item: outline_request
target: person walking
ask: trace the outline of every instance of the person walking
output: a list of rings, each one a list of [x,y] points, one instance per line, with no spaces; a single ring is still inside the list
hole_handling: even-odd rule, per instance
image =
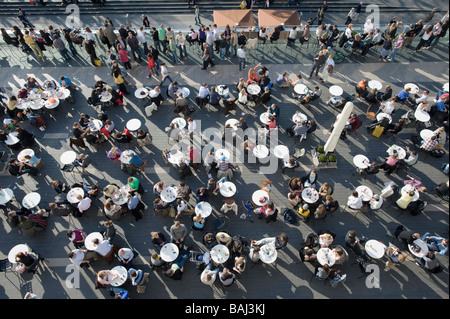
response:
[[[198,25],[202,25],[200,18],[200,10],[198,5],[196,5],[194,6],[194,10],[195,24]]]
[[[316,78],[318,78],[318,75],[321,68],[322,68],[326,61],[326,58],[323,51],[320,51],[314,58],[313,66],[309,77],[310,80],[312,76],[315,70],[316,73]]]
[[[165,63],[163,62],[162,64],[161,62],[160,69],[162,77],[162,81],[160,82],[159,87],[163,87],[162,86],[166,79],[168,79],[171,84],[173,81],[170,76],[167,68]]]
[[[246,53],[244,49],[244,45],[241,45],[239,49],[237,51],[237,55],[239,59],[239,71],[244,70],[246,66]]]
[[[37,57],[37,58],[41,60],[45,59],[45,57],[41,50],[39,46],[34,40],[31,36],[28,30],[27,29],[24,33],[23,39],[25,42],[32,50]]]
[[[25,28],[32,28],[34,29],[35,27],[29,20],[27,16],[27,13],[21,7],[19,8],[18,17],[19,19],[23,24]]]
[[[67,62],[71,60],[71,58],[69,55],[67,48],[66,48],[64,43],[60,37],[57,37],[59,36],[55,34],[53,37],[53,44],[58,50],[61,55],[65,60]]]
[[[202,70],[206,70],[209,64],[212,68],[215,65],[212,60],[212,51],[208,44],[207,43],[203,43],[203,53],[201,57],[203,64]]]

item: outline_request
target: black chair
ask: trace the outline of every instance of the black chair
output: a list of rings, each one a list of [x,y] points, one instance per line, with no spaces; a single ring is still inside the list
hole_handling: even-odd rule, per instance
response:
[[[327,280],[328,282],[329,276],[328,276],[325,278],[320,277],[317,275],[318,269],[320,266],[321,265],[316,265],[316,267],[315,267],[313,275],[311,277],[310,281],[311,283],[314,278],[318,280],[324,281],[324,285],[325,287]]]
[[[6,272],[8,271],[12,271],[12,264],[7,258],[5,259],[0,260],[0,272],[4,272],[6,277]]]

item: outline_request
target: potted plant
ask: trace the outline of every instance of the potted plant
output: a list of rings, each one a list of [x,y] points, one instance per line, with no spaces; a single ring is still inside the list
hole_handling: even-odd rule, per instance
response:
[[[336,167],[337,165],[337,158],[336,154],[332,152],[328,154],[328,161],[327,166],[332,167]]]
[[[324,152],[324,146],[320,145],[316,148],[317,153],[323,154]]]

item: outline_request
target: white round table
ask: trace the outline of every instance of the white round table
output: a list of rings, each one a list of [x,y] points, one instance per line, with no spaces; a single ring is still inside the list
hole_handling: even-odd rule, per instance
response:
[[[382,89],[382,83],[376,80],[372,80],[368,82],[368,87],[371,89],[377,89],[378,91]]]
[[[141,121],[139,119],[133,118],[135,119],[131,119],[127,122],[126,127],[129,131],[134,132],[132,131],[137,131],[141,126]]]
[[[423,241],[419,239],[416,239],[413,243],[413,245],[408,245],[410,252],[415,256],[421,258],[427,254],[429,250],[427,244]],[[421,250],[416,249],[415,250],[415,246],[419,248]]]
[[[180,117],[173,119],[171,123],[174,123],[179,129],[183,129],[186,125],[187,124],[185,119]]]
[[[383,118],[387,118],[389,119],[389,123],[393,122],[392,121],[392,119],[391,115],[390,115],[386,113],[380,112],[382,113],[378,113],[376,116],[377,121],[381,121]]]
[[[212,211],[212,207],[210,203],[203,201],[201,202],[199,202],[195,207],[195,212],[196,214],[200,213],[202,218],[206,218],[211,215]]]
[[[45,108],[49,109],[53,109],[57,107],[60,103],[60,100],[57,98],[51,98],[44,102],[44,104]]]
[[[449,92],[449,82],[448,82],[444,84],[443,87],[443,91],[445,92]]]
[[[264,145],[258,145],[254,147],[253,151],[253,155],[257,158],[262,159],[266,158],[269,154],[269,149]]]
[[[222,196],[227,197],[231,197],[236,193],[237,189],[235,184],[231,182],[227,181],[220,184],[219,188],[219,192],[220,192]]]
[[[145,88],[138,88],[135,92],[135,94],[134,94],[136,98],[140,99],[144,99],[144,98],[148,97],[148,96],[150,92],[150,91]]]
[[[177,198],[177,191],[174,187],[170,187],[170,186],[165,188],[161,191],[160,196],[161,200],[162,200],[167,203],[169,203],[175,201]]]
[[[404,159],[406,156],[406,150],[401,147],[397,145],[392,145],[392,146],[388,148],[387,152],[389,155],[393,155],[396,152],[398,155],[398,159]]]
[[[260,93],[261,89],[261,87],[259,85],[255,84],[251,84],[247,86],[247,92],[252,95],[258,95]]]
[[[60,162],[65,165],[70,164],[72,164],[75,160],[77,156],[75,152],[73,151],[65,151],[60,157]]]
[[[419,191],[413,186],[411,185],[405,185],[401,190],[401,194],[404,195],[409,194],[409,192],[414,191],[413,201],[417,201],[419,199],[420,195]]]
[[[31,250],[29,246],[25,244],[18,244],[11,249],[8,254],[8,260],[12,263],[16,263],[16,261],[15,259],[18,253],[23,252],[31,252]]]
[[[361,185],[357,187],[356,190],[358,192],[358,196],[360,197],[362,201],[367,202],[368,202],[373,198],[373,194],[372,190],[368,187],[363,185]]]
[[[177,93],[182,93],[183,97],[186,98],[190,95],[190,90],[188,88],[184,87],[183,88],[179,88],[177,91]]]
[[[329,90],[330,94],[334,96],[341,96],[343,94],[343,90],[340,86],[336,85],[334,85],[329,88]]]
[[[103,122],[101,120],[97,119],[93,119],[88,125],[88,128],[93,132],[95,132],[100,131],[103,126]]]
[[[301,122],[307,121],[307,116],[299,112],[297,112],[293,115],[292,120],[292,121],[296,123]]]
[[[11,201],[14,196],[14,195],[13,191],[9,188],[4,188],[0,190],[0,205],[3,205]]]
[[[178,165],[180,164],[184,156],[182,152],[177,150],[171,150],[167,156],[167,158],[170,163],[176,165],[174,164]]]
[[[368,168],[370,166],[370,162],[368,158],[366,156],[359,154],[360,155],[356,155],[353,159],[353,162],[356,167],[362,169]]]
[[[294,87],[294,92],[301,95],[305,95],[307,94],[309,89],[308,88],[306,85],[302,84],[296,84]]]
[[[28,209],[31,209],[37,206],[38,206],[39,203],[41,199],[41,195],[40,194],[36,192],[33,192],[28,194],[23,198],[22,202],[22,206],[23,206]]]
[[[408,83],[404,85],[404,89],[411,88],[411,92],[417,93],[418,91],[419,93],[419,88],[416,84],[412,83]]]
[[[100,101],[103,102],[109,102],[112,98],[112,94],[106,91],[104,91],[100,94],[99,98],[100,96]]]
[[[118,287],[124,284],[126,281],[128,277],[128,273],[126,268],[122,266],[118,265],[120,266],[116,266],[110,270],[115,273],[117,273],[119,277],[111,282],[111,286]]]
[[[127,203],[128,199],[127,196],[129,192],[129,188],[130,189],[128,184],[127,184],[123,186],[112,196],[112,200],[114,204],[118,205],[122,205],[126,203]]]
[[[265,124],[268,122],[269,122],[269,118],[270,114],[267,112],[265,112],[261,114],[259,118],[262,123]]]
[[[328,264],[329,266],[333,266],[335,263],[335,258],[334,253],[331,249],[324,247],[326,248],[320,248],[316,254],[318,262],[322,265]]]
[[[79,202],[79,201],[77,198],[78,195],[81,195],[83,198],[85,193],[83,189],[84,188],[77,187],[75,188],[71,188],[67,194],[67,199],[70,203],[75,204]]]
[[[252,195],[252,200],[255,205],[259,206],[263,206],[269,203],[269,194],[266,192],[262,190],[256,190]]]
[[[54,95],[57,98],[61,100],[63,100],[70,96],[71,94],[69,89],[61,87],[61,88],[56,91]]]
[[[415,117],[418,121],[423,122],[428,122],[430,120],[430,116],[429,113],[418,108],[417,108],[414,114]]]
[[[172,262],[178,257],[179,253],[179,249],[175,244],[171,243],[167,243],[161,248],[160,253],[160,257],[166,262]]]
[[[312,204],[316,203],[319,199],[319,194],[317,190],[311,187],[308,187],[304,188],[301,194],[303,200],[308,203],[311,204]]]
[[[127,150],[123,151],[120,157],[120,161],[125,164],[128,164],[132,158],[136,153],[134,151],[130,150]]]
[[[430,138],[434,135],[434,132],[432,130],[426,129],[422,129],[420,133],[420,137],[423,139]]]
[[[101,242],[103,239],[103,235],[99,232],[93,232],[86,236],[86,237],[84,242],[85,248],[92,251],[95,250],[96,246],[93,244],[93,240],[95,239],[99,239]]]
[[[216,91],[219,95],[223,96],[228,94],[229,92],[229,88],[225,85],[219,85],[216,87]]]
[[[277,158],[284,159],[289,158],[289,148],[284,145],[278,145],[274,147],[273,153]]]
[[[227,126],[228,124],[234,129],[232,130],[237,130],[238,128],[237,126],[239,122],[237,119],[230,119],[225,122],[225,126]]]
[[[375,240],[368,240],[365,244],[365,250],[367,254],[371,257],[375,259],[379,259],[383,257],[385,253],[386,247],[384,244],[379,241]]]
[[[27,155],[32,156],[30,157],[34,156],[35,153],[34,152],[32,149],[26,149],[22,150],[17,156],[17,159],[21,162],[27,161],[26,160],[24,157]]]
[[[260,250],[259,255],[261,261],[267,264],[274,263],[277,258],[277,251],[274,245],[270,244],[266,244],[262,246],[261,246]]]
[[[43,108],[46,102],[45,100],[39,99],[40,100],[30,101],[29,104],[29,108],[31,108],[33,110],[39,110]]]
[[[212,260],[216,263],[221,264],[227,261],[229,257],[229,249],[224,245],[218,244],[211,249],[210,254]]]
[[[214,154],[216,162],[221,162],[225,156],[225,161],[229,161],[229,160],[231,157],[231,155],[229,151],[225,149],[218,149],[218,150],[214,152]]]
[[[18,132],[12,132],[7,135],[7,140],[4,142],[8,145],[14,145],[20,142],[21,141],[17,138]]]

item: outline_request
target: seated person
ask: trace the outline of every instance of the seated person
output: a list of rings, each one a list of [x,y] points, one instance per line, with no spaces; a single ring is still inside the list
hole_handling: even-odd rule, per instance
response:
[[[92,132],[88,127],[85,132],[85,136],[84,136],[87,142],[91,144],[99,144],[103,143],[106,139],[105,136],[100,133],[96,132]]]
[[[303,190],[303,184],[301,179],[299,178],[294,177],[289,181],[288,185],[291,193],[297,194],[301,194],[301,193]]]
[[[267,113],[270,115],[274,116],[276,119],[280,114],[280,109],[276,104],[272,104],[271,106],[267,108]]]
[[[304,262],[309,262],[313,263],[317,261],[317,256],[314,250],[308,247],[305,247],[301,249],[299,253],[300,253],[300,257],[303,263]]]
[[[221,96],[216,91],[215,86],[212,86],[210,91],[209,100],[209,104],[210,104],[214,106],[218,106],[220,104]]]
[[[348,197],[348,199],[347,206],[352,209],[354,210],[358,210],[362,208],[363,204],[363,203],[357,191],[354,191],[351,196]]]
[[[420,239],[426,243],[429,250],[429,251],[442,256],[446,254],[448,251],[448,246],[449,240],[450,239],[437,236],[433,236],[428,232],[424,233]]]
[[[209,201],[209,198],[208,193],[205,187],[201,187],[196,190],[196,199],[197,203],[204,201],[207,202]]]
[[[89,166],[91,162],[91,159],[89,155],[81,153],[74,161],[73,164],[76,167],[80,167],[85,168]]]
[[[405,193],[401,195],[401,196],[396,202],[397,206],[402,209],[407,209],[408,205],[413,201],[415,193],[414,191],[410,191],[409,193]]]
[[[277,86],[280,87],[289,87],[289,83],[290,83],[289,77],[287,73],[288,72],[285,72],[279,76],[276,81]]]
[[[122,151],[118,148],[113,146],[109,152],[108,151],[107,158],[114,161],[120,161],[120,157],[122,153]]]
[[[403,89],[394,97],[395,101],[407,101],[407,99],[411,91],[411,88],[409,87],[405,89]]]
[[[383,199],[380,195],[376,194],[375,194],[371,200],[369,201],[370,207],[370,209],[375,210],[380,209],[383,203]]]
[[[188,102],[186,98],[185,99],[183,95],[181,92],[177,94],[177,97],[175,103],[174,113],[181,113],[186,114],[186,110],[188,106]]]
[[[124,133],[126,132],[120,133],[122,132],[117,132],[117,134],[115,136],[116,141],[119,143],[130,143],[132,139],[133,138],[128,135]]]
[[[434,272],[438,272],[441,267],[433,252],[429,252],[429,253],[422,257],[423,258],[416,257],[415,260],[416,264],[434,273]]]
[[[316,184],[318,177],[317,172],[315,168],[313,168],[309,173],[301,178],[302,183],[304,186],[305,187],[309,187],[316,188]]]
[[[333,212],[337,209],[339,208],[339,206],[338,201],[334,199],[331,195],[327,195],[322,203],[324,206],[326,211]]]
[[[292,169],[300,166],[300,164],[292,155],[291,157],[284,159],[283,162],[282,172],[284,175],[285,169]]]
[[[388,260],[385,265],[385,271],[387,271],[393,267],[402,263],[405,261],[405,256],[401,253],[400,249],[390,244],[386,252],[386,256],[388,257]]]
[[[378,91],[377,93],[377,97],[378,101],[383,102],[389,100],[392,96],[392,89],[390,85],[387,85],[385,89],[385,92]]]
[[[274,42],[272,41],[276,41],[278,40],[280,36],[280,32],[279,27],[275,27],[274,31],[273,32],[270,37],[271,44],[272,43]]]
[[[129,165],[139,168],[144,164],[144,162],[136,152],[131,159],[130,158]]]
[[[297,122],[293,127],[286,129],[286,133],[291,136],[295,136],[295,137],[299,136],[303,136],[307,134],[308,128],[306,120],[301,122]]]
[[[236,98],[228,96],[227,96],[221,101],[223,102],[224,110],[224,114],[227,118],[230,110],[235,110],[236,108]]]
[[[262,75],[260,80],[260,84],[259,82],[262,91],[266,89],[264,88],[268,88],[271,89],[272,85],[271,81],[270,83],[270,78],[264,75]]]
[[[297,212],[300,216],[301,219],[306,222],[309,220],[310,215],[311,211],[308,204],[303,204],[298,206]]]
[[[386,175],[389,175],[394,171],[399,160],[398,159],[398,153],[394,153],[394,154],[388,157],[385,162],[381,165],[380,164],[380,169],[384,169]]]
[[[367,93],[368,80],[361,80],[355,87],[356,92],[359,98],[360,97],[364,97]]]
[[[374,88],[364,97],[365,100],[371,104],[374,104],[378,102],[377,97],[377,90],[378,89]]]
[[[152,95],[150,99],[151,99],[151,103],[155,103],[159,108],[160,104],[164,101],[164,99],[161,93],[159,86],[156,86],[153,90]]]
[[[8,170],[9,174],[15,176],[20,176],[28,173],[32,176],[40,176],[39,170],[31,165],[24,162],[20,162],[16,159],[14,158],[9,161],[9,165]]]
[[[383,112],[387,114],[392,115],[395,109],[395,99],[391,99],[390,101],[387,101],[383,103],[380,102],[379,112]]]
[[[29,132],[26,130],[20,127],[16,127],[15,130],[18,133],[16,137],[19,139],[20,143],[23,147],[30,147],[34,144],[35,140],[34,135]]]
[[[317,86],[316,86],[313,91],[305,95],[300,95],[299,98],[301,104],[308,104],[308,103],[317,99],[321,96],[322,92],[322,90]]]
[[[206,221],[201,215],[200,213],[193,215],[192,219],[193,223],[193,228],[197,230],[201,230],[204,229]]]

